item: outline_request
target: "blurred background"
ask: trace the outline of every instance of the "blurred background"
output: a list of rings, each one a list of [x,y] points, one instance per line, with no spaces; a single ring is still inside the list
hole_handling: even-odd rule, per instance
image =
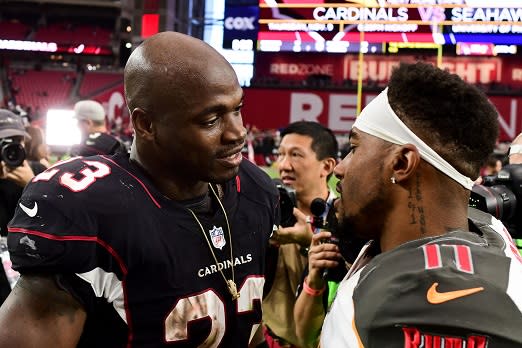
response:
[[[106,121],[109,131],[130,144],[132,129],[123,95],[122,68],[133,49],[146,38],[160,31],[173,30],[201,38],[216,48],[231,62],[245,91],[244,121],[249,129],[250,158],[262,166],[270,166],[274,159],[273,153],[278,141],[278,130],[296,120],[318,121],[336,132],[342,150],[349,130],[360,109],[386,85],[392,69],[402,61],[426,60],[455,73],[484,90],[499,110],[500,135],[498,152],[508,151],[506,144],[522,131],[522,4],[515,0],[487,2],[481,0],[427,1],[422,6],[418,1],[374,0],[356,1],[300,0],[0,0],[0,106],[14,111],[23,117],[26,124],[42,128],[52,161],[67,155],[70,146],[81,139],[71,113],[74,102],[90,98],[101,103],[106,111]]]

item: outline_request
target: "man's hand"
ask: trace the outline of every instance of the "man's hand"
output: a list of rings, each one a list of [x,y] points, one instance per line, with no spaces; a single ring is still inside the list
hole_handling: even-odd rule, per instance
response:
[[[313,236],[308,255],[308,262],[309,270],[308,279],[309,285],[315,288],[321,288],[324,284],[322,277],[323,270],[327,268],[335,268],[342,260],[342,256],[337,245],[332,243],[324,242],[324,241],[329,239],[332,235],[330,231],[322,231],[313,235]]]
[[[25,187],[30,181],[35,176],[33,171],[28,162],[25,159],[21,166],[13,168],[8,166],[2,161],[1,163],[2,173],[0,178],[9,180],[13,182],[22,187]]]
[[[312,239],[313,232],[312,227],[309,221],[309,218],[297,208],[294,207],[293,211],[293,215],[296,217],[297,221],[294,225],[286,228],[280,226],[277,231],[275,231],[271,239],[270,238],[270,243],[274,245],[279,245],[292,243],[296,243],[304,247],[308,247]]]

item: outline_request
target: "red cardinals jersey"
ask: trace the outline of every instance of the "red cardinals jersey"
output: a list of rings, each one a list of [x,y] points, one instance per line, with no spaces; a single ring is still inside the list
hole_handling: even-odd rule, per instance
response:
[[[265,249],[277,217],[278,192],[268,176],[248,161],[242,161],[237,177],[223,185],[223,205],[230,224],[231,239],[228,234],[226,219],[222,210],[200,216],[201,228],[184,205],[166,198],[156,190],[142,170],[130,161],[127,155],[99,156],[74,159],[51,168],[36,177],[25,190],[10,226],[8,242],[14,268],[23,273],[57,274],[57,282],[79,299],[87,312],[87,320],[80,347],[246,347],[261,318],[261,300],[264,281]],[[234,302],[220,271],[228,278],[232,279],[232,267],[240,298]],[[217,259],[217,264],[211,252],[212,248]],[[231,243],[234,254],[230,258]]]

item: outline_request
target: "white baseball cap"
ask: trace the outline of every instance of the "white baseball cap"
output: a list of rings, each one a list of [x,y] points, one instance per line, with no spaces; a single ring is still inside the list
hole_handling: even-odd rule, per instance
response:
[[[80,119],[84,119],[96,121],[103,121],[105,118],[105,111],[103,107],[100,103],[93,100],[84,100],[76,103],[74,107],[75,118]]]

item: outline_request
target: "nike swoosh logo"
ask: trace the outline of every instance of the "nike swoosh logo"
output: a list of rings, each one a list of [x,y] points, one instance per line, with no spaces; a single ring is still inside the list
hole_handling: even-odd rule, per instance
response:
[[[19,203],[20,208],[30,217],[35,217],[37,213],[38,209],[38,206],[36,201],[33,208],[29,208],[25,206],[21,203]]]
[[[427,292],[427,301],[432,304],[439,304],[456,299],[474,294],[484,290],[484,288],[482,287],[471,288],[453,291],[443,292],[438,292],[437,289],[438,283],[434,282]]]

